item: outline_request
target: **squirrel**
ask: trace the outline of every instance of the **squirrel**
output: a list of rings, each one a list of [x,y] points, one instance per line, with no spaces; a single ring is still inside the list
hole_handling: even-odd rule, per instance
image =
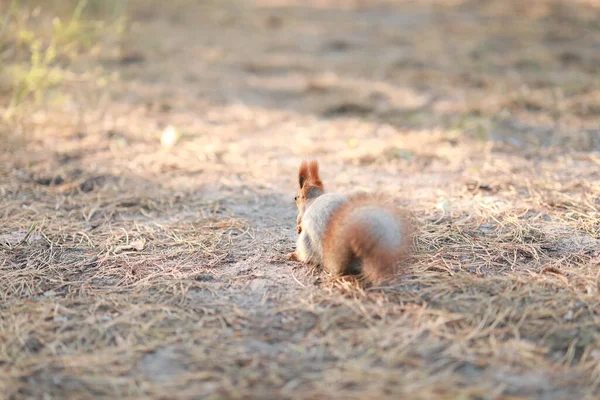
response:
[[[296,228],[299,235],[295,251],[287,255],[288,259],[322,267],[334,275],[358,275],[372,283],[379,283],[394,273],[398,262],[407,254],[410,247],[410,225],[404,213],[381,196],[362,193],[347,195],[332,193],[325,193],[324,186],[319,176],[319,166],[317,161],[303,161],[299,167],[298,176],[299,187],[295,200],[298,211]]]

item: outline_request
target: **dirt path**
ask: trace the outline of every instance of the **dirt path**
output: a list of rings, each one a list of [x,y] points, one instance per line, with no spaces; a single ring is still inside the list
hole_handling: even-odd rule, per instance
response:
[[[2,152],[1,190],[0,321],[0,393],[8,398],[268,398],[555,399],[600,397],[600,303],[598,299],[600,171],[600,9],[544,0],[526,7],[518,1],[418,2],[331,2],[256,1],[250,2],[177,0],[161,5],[132,5],[130,31],[123,50],[102,52],[102,67],[119,77],[105,89],[73,88],[72,101],[62,109],[47,107],[29,118],[26,139]],[[335,279],[285,260],[295,241],[295,171],[303,158],[319,159],[327,189],[345,191],[359,188],[387,192],[416,214],[419,224],[414,257],[393,285],[363,290],[353,281]],[[160,134],[170,124],[184,135],[171,149],[160,145]]]

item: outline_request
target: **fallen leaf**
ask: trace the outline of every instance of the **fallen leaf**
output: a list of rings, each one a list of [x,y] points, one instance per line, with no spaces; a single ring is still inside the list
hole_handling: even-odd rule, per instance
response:
[[[135,241],[131,243],[131,245],[134,250],[141,251],[144,249],[146,243],[146,239],[144,238],[140,238],[142,239],[135,240]]]
[[[130,250],[141,251],[144,249],[146,243],[146,239],[145,238],[141,238],[134,241],[128,244],[124,245],[117,246],[114,250],[114,253],[117,254],[121,253],[121,252]]]
[[[163,130],[161,137],[161,142],[162,146],[167,147],[172,147],[181,139],[182,135],[180,131],[176,127],[169,125]]]

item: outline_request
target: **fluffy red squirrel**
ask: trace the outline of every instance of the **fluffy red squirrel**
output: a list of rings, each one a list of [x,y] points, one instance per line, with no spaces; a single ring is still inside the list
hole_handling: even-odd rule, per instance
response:
[[[333,193],[325,193],[323,184],[319,176],[319,167],[316,161],[304,162],[300,166],[298,176],[299,188],[295,200],[298,209],[297,224],[298,238],[295,252],[288,254],[288,258],[308,264],[321,266],[334,275],[360,275],[372,283],[377,283],[393,275],[398,263],[407,253],[410,247],[410,226],[402,211],[388,202],[383,197],[366,194],[345,195]]]

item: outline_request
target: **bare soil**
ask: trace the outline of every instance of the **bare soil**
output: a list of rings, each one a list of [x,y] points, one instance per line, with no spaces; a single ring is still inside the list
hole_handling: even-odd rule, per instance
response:
[[[132,2],[127,39],[79,62],[82,71],[100,66],[113,77],[106,87],[74,81],[67,104],[43,107],[27,116],[21,132],[8,132],[0,157],[0,398],[37,398],[224,398],[557,399],[591,399],[600,397],[600,8],[591,1],[307,1],[277,0],[172,2]],[[352,279],[340,279],[284,259],[294,247],[296,171],[301,159],[319,159],[326,188],[332,191],[368,190],[386,192],[416,216],[415,252],[394,281],[384,286],[362,287]],[[184,135],[172,148],[161,145],[161,132],[171,124]]]

